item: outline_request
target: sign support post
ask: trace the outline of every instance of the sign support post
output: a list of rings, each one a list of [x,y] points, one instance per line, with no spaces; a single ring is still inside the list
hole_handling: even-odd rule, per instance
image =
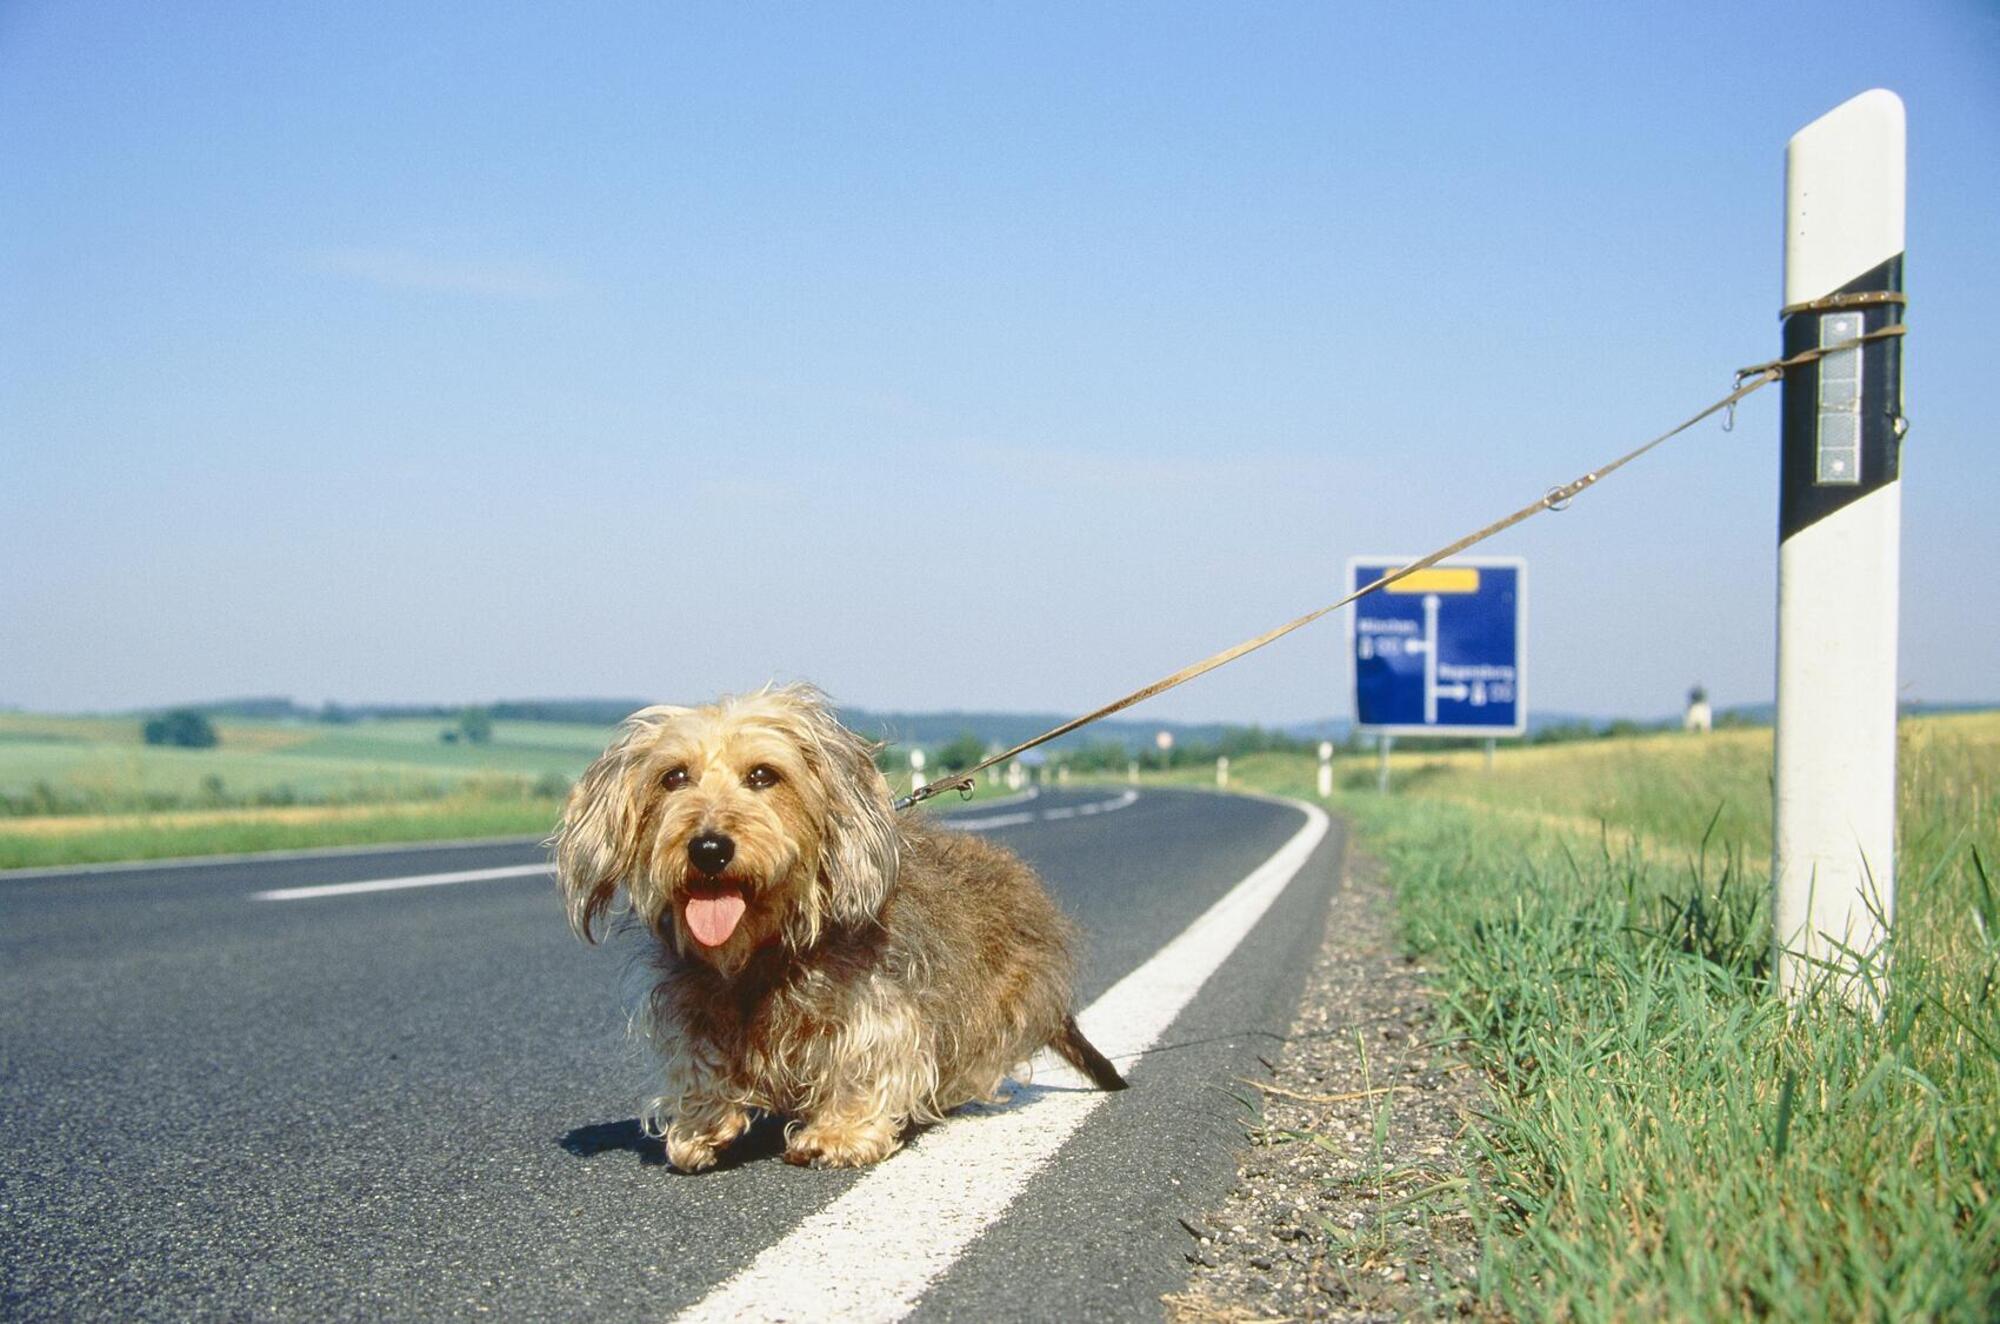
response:
[[[1898,589],[1900,536],[1901,338],[1891,337],[1827,356],[1788,373],[1783,382],[1773,860],[1775,972],[1782,995],[1795,1001],[1830,979],[1848,1001],[1879,1001],[1885,985],[1877,957],[1894,915]],[[1905,116],[1897,96],[1877,88],[1846,102],[1794,135],[1787,150],[1784,279],[1784,353],[1837,344],[1902,321],[1905,203]]]

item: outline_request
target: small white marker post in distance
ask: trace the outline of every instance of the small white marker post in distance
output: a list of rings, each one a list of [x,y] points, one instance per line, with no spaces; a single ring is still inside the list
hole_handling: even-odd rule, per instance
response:
[[[1331,760],[1335,749],[1331,741],[1322,741],[1319,746],[1319,761],[1317,773],[1317,786],[1318,794],[1321,799],[1330,799],[1332,794],[1333,777]]]
[[[1790,371],[1783,384],[1773,858],[1775,971],[1781,993],[1793,1001],[1828,981],[1852,1003],[1878,999],[1885,988],[1880,960],[1894,905],[1902,340],[1889,337]],[[1784,302],[1788,308],[1838,295],[1899,294],[1902,289],[1905,209],[1905,113],[1895,94],[1877,88],[1846,102],[1794,135],[1787,149]],[[1786,316],[1785,354],[1841,342],[1902,320],[1900,302],[1885,300]]]
[[[920,791],[927,785],[927,781],[923,774],[927,758],[921,749],[913,749],[910,754],[909,759],[912,776],[912,793]]]
[[[1227,756],[1221,756],[1217,758],[1216,771],[1216,785],[1221,788],[1226,788],[1229,783],[1229,776],[1230,762]]]

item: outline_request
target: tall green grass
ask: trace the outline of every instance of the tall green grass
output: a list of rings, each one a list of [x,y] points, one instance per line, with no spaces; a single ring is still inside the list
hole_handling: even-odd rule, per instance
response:
[[[2000,725],[1992,718],[1911,724],[1904,739],[1899,891],[1882,1016],[1851,1010],[1832,998],[1795,1010],[1771,994],[1767,772],[1745,762],[1743,741],[1524,752],[1488,773],[1449,765],[1407,779],[1397,796],[1345,793],[1340,802],[1390,868],[1410,945],[1435,965],[1446,1032],[1488,1075],[1492,1106],[1468,1131],[1476,1156],[1464,1208],[1482,1236],[1481,1292],[1492,1306],[1529,1318],[1994,1319],[2000,1312],[2000,920],[1992,874],[2000,849],[1989,798]],[[1603,815],[1598,833],[1563,824]]]

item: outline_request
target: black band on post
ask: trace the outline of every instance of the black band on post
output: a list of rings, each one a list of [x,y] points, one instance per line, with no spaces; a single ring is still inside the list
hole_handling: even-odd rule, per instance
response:
[[[1890,338],[1862,346],[1858,481],[1825,481],[1820,455],[1821,362],[1809,363],[1790,370],[1783,380],[1781,452],[1780,541],[1899,478],[1902,431],[1901,338]],[[1903,308],[1899,301],[1847,308],[1795,312],[1784,319],[1783,352],[1786,357],[1820,346],[1822,320],[1833,315],[1860,318],[1863,333],[1903,323]],[[1839,294],[1903,291],[1903,257],[1900,253],[1833,292]]]

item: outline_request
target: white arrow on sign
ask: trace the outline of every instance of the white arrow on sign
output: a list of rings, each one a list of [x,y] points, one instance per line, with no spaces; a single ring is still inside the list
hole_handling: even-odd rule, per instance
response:
[[[1437,682],[1437,647],[1440,598],[1435,594],[1426,594],[1423,599],[1425,622],[1425,634],[1423,645],[1425,656],[1425,721],[1427,725],[1435,725],[1437,721],[1436,705],[1439,692]]]

